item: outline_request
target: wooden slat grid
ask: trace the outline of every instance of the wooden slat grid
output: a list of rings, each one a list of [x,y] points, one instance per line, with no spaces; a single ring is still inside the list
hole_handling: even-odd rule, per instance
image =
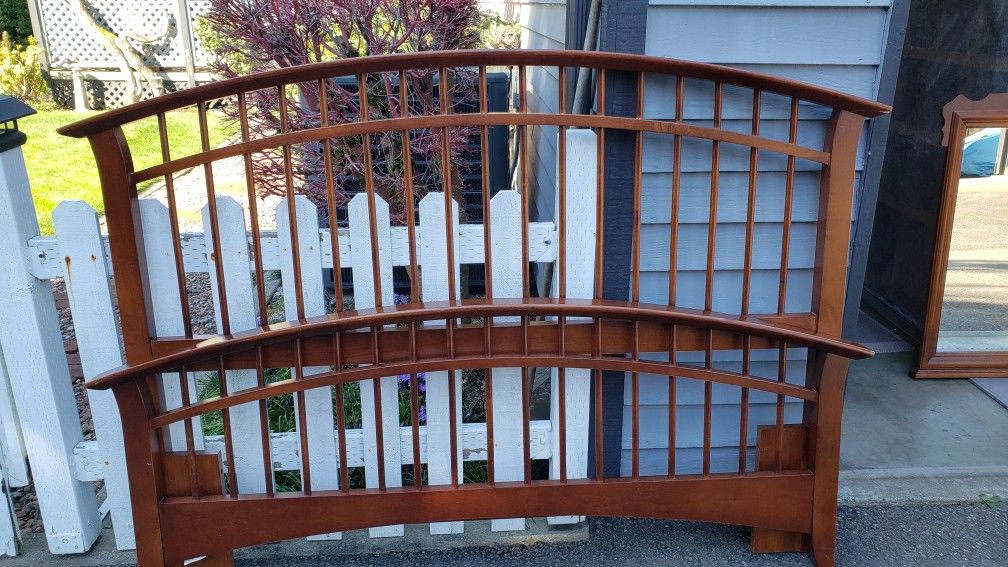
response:
[[[823,561],[833,536],[821,519],[835,514],[835,507],[812,499],[808,491],[828,490],[833,469],[788,470],[783,461],[786,400],[804,403],[804,423],[835,422],[839,407],[823,408],[819,398],[843,391],[840,358],[864,357],[869,352],[838,340],[838,329],[818,317],[831,287],[814,281],[813,313],[788,312],[786,291],[798,162],[823,164],[820,210],[850,219],[850,203],[831,181],[836,168],[852,168],[857,139],[850,129],[834,129],[823,148],[802,146],[797,133],[799,102],[835,106],[833,123],[884,112],[880,105],[794,83],[708,66],[605,54],[493,53],[475,64],[462,52],[341,63],[223,83],[122,111],[118,117],[134,119],[151,108],[161,124],[162,164],[132,172],[122,144],[112,145],[119,128],[104,117],[66,131],[91,136],[107,188],[163,175],[170,186],[173,174],[187,167],[203,167],[206,193],[203,243],[221,340],[195,345],[191,322],[183,315],[178,338],[144,335],[145,306],[120,285],[120,303],[133,306],[123,314],[128,368],[102,376],[93,386],[113,389],[122,404],[155,408],[138,424],[135,411],[123,411],[129,435],[153,434],[162,460],[181,448],[187,461],[189,496],[177,497],[199,505],[209,494],[196,482],[201,425],[218,411],[224,435],[213,440],[224,476],[223,498],[255,515],[257,499],[277,497],[275,456],[282,445],[298,455],[281,466],[296,468],[304,506],[338,495],[352,499],[364,489],[351,486],[351,446],[376,507],[352,521],[354,510],[335,511],[327,528],[368,527],[372,537],[400,536],[411,514],[381,512],[384,494],[393,502],[413,494],[441,503],[422,516],[434,534],[463,532],[465,519],[491,518],[493,530],[524,529],[523,516],[545,512],[553,523],[571,522],[593,509],[566,503],[564,492],[595,485],[605,495],[602,461],[609,448],[602,444],[603,370],[627,371],[630,377],[630,483],[683,483],[675,450],[681,425],[674,396],[679,382],[703,384],[700,480],[752,487],[754,497],[768,496],[777,488],[758,489],[766,478],[793,479],[794,506],[756,519],[757,509],[729,516],[714,500],[689,505],[672,516],[737,522],[777,529],[795,528],[796,518],[812,514],[812,544]],[[702,312],[676,308],[683,139],[708,140],[711,159]],[[671,222],[667,305],[641,302],[644,134],[672,137]],[[718,206],[723,152],[732,145],[748,148],[749,165],[741,314],[713,312],[718,260]],[[499,124],[513,128],[517,166],[512,189],[491,196],[483,171],[483,225],[461,225],[448,141],[458,128],[476,133],[485,167],[488,129]],[[764,154],[786,156],[778,309],[768,314],[749,314],[755,238],[757,163]],[[386,202],[374,187],[374,132],[400,131],[399,144],[427,128],[440,140],[440,190],[428,190],[416,207],[409,143],[402,147],[405,205]],[[631,168],[633,213],[629,302],[600,302],[606,245],[602,238],[606,167]],[[263,234],[254,208],[248,212],[214,185],[214,164],[225,157],[241,156],[247,174],[260,151],[276,148],[284,171],[284,198],[276,208],[277,236]],[[429,70],[444,94],[459,82],[472,81],[478,113],[456,114],[449,96],[441,96],[436,114],[371,119],[372,85],[399,84],[383,94],[393,101],[406,96],[405,72]],[[179,541],[168,506],[160,536],[138,524],[140,564],[180,560],[274,537],[225,529],[216,541]],[[319,231],[319,217],[335,213],[331,140],[358,136],[364,149],[360,173],[365,190],[350,201],[348,231]],[[668,381],[668,469],[656,476],[642,470],[642,383],[657,379]],[[357,120],[333,125],[323,103],[313,124],[292,126],[302,113],[288,93],[308,84],[327,94],[343,74],[356,75]],[[557,127],[556,212],[552,223],[531,223],[533,191],[544,189],[531,152],[546,126]],[[736,471],[715,471],[715,394],[727,385],[741,393]],[[240,105],[242,141],[217,149],[208,147],[206,105],[199,95],[229,96]],[[202,152],[175,158],[167,144],[164,112],[192,99],[198,112]],[[164,270],[185,314],[185,248],[170,187]],[[246,93],[275,88],[280,129],[274,136],[249,140]],[[491,62],[510,62],[515,68],[518,106],[508,113],[488,112],[486,74]],[[305,198],[292,156],[305,143],[325,148],[322,205]],[[531,68],[551,65],[558,78],[560,114],[532,113],[526,97]],[[675,119],[654,121],[643,116],[647,76],[661,73],[676,77]],[[143,507],[158,490],[149,452],[137,438],[124,442],[134,494]],[[595,72],[597,114],[571,114],[564,107],[568,70],[576,66]],[[613,72],[631,72],[638,92],[633,117],[605,116],[606,83]],[[727,130],[721,113],[727,85],[748,87],[754,95],[750,133]],[[473,443],[485,453],[485,506],[479,511],[452,507],[470,487],[463,469]],[[486,419],[476,431],[462,423],[462,372],[482,368]],[[543,432],[532,418],[531,393],[535,368],[551,368],[548,451],[532,448]],[[788,139],[761,136],[761,99],[764,91],[791,97]],[[114,269],[128,276],[139,271],[129,253],[124,200],[108,212]],[[708,125],[688,124],[683,113],[686,79],[712,82],[713,121]],[[339,296],[327,314],[320,267],[349,266],[354,276],[353,311],[344,310]],[[747,458],[749,431],[760,424],[774,427],[775,468],[757,474]],[[278,265],[282,273],[285,326],[269,326],[264,271]],[[626,164],[604,164],[607,129],[634,131],[634,161]],[[297,430],[278,437],[265,422],[268,399],[293,399]],[[787,382],[787,355],[792,348],[808,348],[811,376],[805,385]],[[817,231],[817,267],[847,248],[847,236]],[[533,297],[534,260],[553,262],[552,300]],[[467,297],[461,279],[464,264],[484,264],[485,298]],[[215,372],[221,396],[194,400],[190,376]],[[754,349],[777,351],[778,375],[757,376],[750,361]],[[411,278],[405,306],[394,305],[392,265],[406,266]],[[360,389],[360,429],[349,429],[345,383]],[[776,399],[774,418],[763,424],[749,400],[757,395]],[[318,535],[319,522],[304,520],[276,531],[288,537]],[[741,369],[725,370],[714,360],[722,351],[741,351]],[[621,514],[648,503],[626,498],[602,505]],[[406,225],[394,228],[389,222],[391,206],[407,206]],[[518,503],[506,496],[511,487],[525,487],[538,497]],[[289,378],[267,384],[267,368],[289,368]],[[595,471],[589,470],[589,437],[594,436]],[[549,469],[538,473],[534,456],[548,457]],[[400,375],[408,410],[400,417]],[[404,463],[415,483],[404,488]],[[816,432],[825,443],[838,429]],[[339,270],[333,270],[334,289],[341,290]],[[256,188],[250,176],[245,188],[251,198]],[[421,418],[420,377],[426,385]]]

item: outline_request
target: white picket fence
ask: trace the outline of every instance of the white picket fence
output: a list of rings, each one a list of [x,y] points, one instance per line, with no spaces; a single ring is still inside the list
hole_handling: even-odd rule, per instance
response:
[[[124,362],[109,281],[113,274],[107,244],[94,209],[79,200],[60,203],[53,215],[56,237],[40,237],[19,149],[0,154],[0,293],[6,293],[7,309],[0,313],[0,447],[4,481],[11,487],[28,483],[25,459],[30,463],[51,553],[84,553],[97,538],[105,511],[110,514],[118,549],[135,547],[118,410],[110,392],[87,392],[97,439],[83,441],[49,281],[63,277],[70,302],[84,376],[88,379]],[[250,246],[243,207],[229,197],[217,198],[220,251],[212,250],[212,231],[204,209],[204,232],[182,234],[183,263],[186,273],[208,273],[216,300],[217,276],[211,254],[222,260],[232,331],[257,327]],[[567,297],[590,298],[595,267],[593,253],[595,233],[595,138],[590,130],[567,131]],[[420,202],[417,249],[424,301],[449,300],[446,230],[454,230],[456,279],[461,265],[484,262],[484,226],[458,223],[457,204],[448,223],[442,193],[430,193]],[[156,337],[181,336],[184,332],[167,207],[156,200],[139,201]],[[494,475],[498,481],[522,479],[521,373],[517,368],[493,371]],[[492,198],[490,214],[494,297],[521,297],[521,195],[506,189]],[[325,314],[323,269],[334,267],[328,230],[320,229],[315,205],[302,196],[295,201],[305,315],[311,317]],[[329,389],[308,390],[305,397],[312,485],[317,490],[338,488],[338,450]],[[420,427],[421,460],[427,464],[429,484],[450,483],[448,373],[427,373],[427,425]],[[360,194],[349,203],[350,226],[339,233],[341,267],[353,270],[355,308],[374,307],[368,200]],[[589,394],[589,371],[573,368],[566,373],[567,468],[569,479],[587,475]],[[240,493],[265,492],[257,407],[252,403],[230,411]],[[402,486],[401,465],[412,463],[412,429],[399,426],[397,377],[381,379],[386,486]],[[383,305],[393,304],[392,267],[410,264],[406,227],[390,226],[388,204],[377,198],[378,241]],[[348,467],[364,467],[367,487],[379,485],[373,404],[363,403],[361,429],[346,431]],[[287,203],[277,205],[277,231],[261,234],[264,270],[279,270],[282,282],[294,282]],[[532,459],[550,459],[550,477],[557,478],[558,408],[551,402],[550,419],[530,422]],[[551,264],[557,259],[557,230],[553,221],[529,224],[530,261]],[[456,406],[460,436],[457,460],[486,460],[486,423],[461,423],[462,410]],[[275,471],[300,470],[299,437],[296,433],[271,433],[269,447]],[[0,518],[0,552],[16,553],[17,523]],[[195,427],[197,448],[223,453],[224,441]],[[247,371],[234,371],[227,377],[234,390],[255,385],[255,375]],[[525,529],[525,519],[496,519],[491,524],[496,531]],[[463,533],[463,521],[430,525],[432,534]],[[287,318],[296,318],[293,285],[282,285]],[[403,525],[370,529],[371,537],[402,537]],[[163,395],[169,406],[182,404],[179,387],[164,386]],[[168,443],[184,451],[184,435],[169,430]],[[96,503],[93,482],[104,480],[106,500]],[[372,381],[361,382],[361,399],[372,400]],[[550,518],[550,523],[574,523],[579,517]],[[341,534],[324,534],[311,539],[337,539]],[[198,391],[190,375],[192,395]],[[219,327],[221,314],[214,304]]]

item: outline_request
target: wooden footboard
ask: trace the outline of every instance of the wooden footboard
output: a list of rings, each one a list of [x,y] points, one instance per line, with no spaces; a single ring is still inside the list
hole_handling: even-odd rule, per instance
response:
[[[864,119],[888,111],[884,105],[793,81],[707,64],[607,53],[499,50],[377,56],[283,69],[196,87],[100,115],[60,130],[67,135],[89,138],[99,164],[127,365],[90,381],[88,387],[113,390],[121,412],[140,565],[166,565],[204,556],[227,564],[233,549],[284,539],[368,528],[374,536],[397,536],[405,523],[431,523],[431,533],[459,533],[467,520],[491,520],[494,529],[522,529],[524,517],[547,516],[558,524],[594,515],[685,519],[752,526],[754,551],[811,550],[820,566],[833,564],[841,413],[847,364],[872,352],[840,338],[857,146]],[[183,235],[173,183],[195,167],[206,188],[202,237]],[[624,446],[605,445],[603,377],[614,373],[629,384]],[[187,265],[205,265],[217,315],[213,335],[201,335],[190,317]],[[122,124],[157,119],[162,141],[162,160],[135,168]],[[172,156],[165,113],[195,107],[203,150],[189,156]],[[512,132],[517,171],[512,188],[489,187],[490,134]],[[605,298],[603,282],[609,238],[629,241],[629,294]],[[518,104],[509,113],[488,110],[487,72],[495,66],[512,70]],[[567,78],[581,71],[596,75],[595,114],[566,113]],[[236,121],[241,139],[211,149],[206,128],[211,102]],[[217,193],[214,168],[233,161],[244,166],[245,204]],[[619,113],[605,105],[607,79],[636,83],[637,108]],[[549,96],[529,75],[537,68],[556,78],[558,113],[538,111],[527,96]],[[478,385],[486,422],[462,423],[462,377]],[[666,390],[664,427],[642,419],[642,387]],[[533,419],[531,396],[536,369],[549,369],[548,419]],[[698,429],[696,470],[676,461],[683,425]],[[607,132],[635,144],[633,163],[606,162]],[[137,199],[137,183],[163,178],[168,207]],[[605,184],[605,168],[618,168],[633,179],[633,195],[616,195]],[[698,385],[697,414],[677,415],[676,391],[685,384]],[[291,400],[293,430],[278,431],[269,411],[271,400]],[[259,209],[265,184],[280,196],[273,227]],[[459,204],[460,189],[477,171],[481,203]],[[605,205],[613,199],[633,200],[632,219],[615,219]],[[473,171],[464,168],[451,140],[475,143]],[[626,475],[605,475],[606,453],[622,452]],[[716,413],[717,399],[739,400],[729,428]],[[282,302],[269,298],[267,272],[280,271]],[[555,195],[553,215],[542,202],[533,213],[533,190]],[[466,481],[466,462],[485,466],[485,478]],[[344,269],[353,273],[352,309],[345,302]],[[644,177],[649,163],[665,165],[672,175]],[[750,412],[750,399],[773,411],[769,420]],[[645,109],[645,99],[665,102],[670,114]],[[814,119],[823,128],[798,134],[802,119]],[[395,284],[392,267],[401,267],[408,283]],[[278,487],[278,457],[290,477]],[[803,361],[803,376],[788,371],[793,361]],[[476,273],[482,277],[480,290],[466,283]],[[479,211],[482,224],[472,224],[468,209]],[[654,446],[668,449],[657,465]],[[327,282],[337,297],[327,305]],[[728,427],[735,442],[718,436]]]

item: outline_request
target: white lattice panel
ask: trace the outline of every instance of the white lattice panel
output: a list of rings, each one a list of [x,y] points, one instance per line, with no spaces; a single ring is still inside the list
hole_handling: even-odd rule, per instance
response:
[[[158,33],[167,27],[168,33],[161,41],[151,44],[137,45],[145,55],[148,64],[154,67],[181,69],[185,67],[183,43],[178,23],[178,6],[176,0],[142,0],[131,2],[119,0],[89,0],[95,10],[94,15],[99,22],[118,32],[129,26],[144,33]],[[81,24],[78,14],[66,0],[50,1],[36,0],[46,41],[45,45],[52,68],[68,68],[75,64],[87,68],[117,67],[117,59],[105,48],[104,44]],[[190,0],[189,5],[190,16],[195,26],[195,20],[209,9],[209,0]],[[197,67],[207,66],[209,57],[194,38],[194,59]]]

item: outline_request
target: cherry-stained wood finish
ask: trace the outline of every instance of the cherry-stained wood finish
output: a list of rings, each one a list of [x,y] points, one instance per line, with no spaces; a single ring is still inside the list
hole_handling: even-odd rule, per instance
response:
[[[950,351],[939,352],[937,348],[942,308],[961,169],[964,141],[968,128],[1008,127],[1008,93],[995,93],[975,102],[961,94],[943,108],[944,123],[942,143],[947,149],[932,262],[931,275],[920,346],[918,366],[913,375],[917,379],[940,378],[1008,378],[1008,351],[954,352]]]
[[[833,565],[840,425],[847,363],[873,353],[840,337],[856,150],[864,120],[888,112],[887,106],[807,84],[721,66],[632,55],[562,51],[496,50],[418,53],[368,57],[280,69],[183,90],[100,115],[60,129],[62,134],[89,138],[97,158],[104,195],[128,365],[95,378],[88,387],[113,390],[121,411],[140,566],[174,565],[203,555],[227,565],[233,549],[290,538],[408,523],[486,519],[596,515],[687,519],[752,526],[755,550],[808,549],[820,565]],[[211,167],[222,158],[240,158],[248,175],[263,150],[281,153],[291,246],[296,252],[299,233],[293,206],[300,182],[292,165],[292,148],[312,143],[324,150],[325,214],[336,216],[333,139],[362,139],[370,248],[354,252],[370,256],[375,309],[346,310],[339,300],[333,313],[306,318],[299,252],[293,256],[293,321],[267,325],[258,210],[250,203],[254,283],[261,325],[233,333],[225,319],[218,335],[164,337],[153,333],[135,184],[200,166],[205,170],[214,237],[218,239]],[[389,305],[378,285],[392,280],[380,262],[371,144],[386,133],[430,132],[444,140],[460,128],[482,142],[484,224],[482,228],[487,298],[460,298],[456,230],[440,231],[446,251],[448,301],[424,301],[417,274],[432,275],[420,262],[414,199],[414,175],[410,143],[403,144],[405,209],[411,287],[406,305]],[[409,377],[413,474],[422,475],[417,375],[435,371],[451,377],[469,368],[486,369],[488,483],[464,483],[458,473],[459,419],[437,417],[451,444],[450,483],[350,488],[343,384],[400,375]],[[301,492],[278,492],[268,477],[264,493],[244,493],[237,488],[234,446],[249,435],[261,436],[267,477],[269,429],[263,409],[268,398],[294,396],[303,423],[306,391],[335,387],[339,490],[311,488],[309,444],[302,427],[299,442],[303,486]],[[601,427],[601,371],[629,372],[633,383],[631,477],[603,479],[601,469],[568,471],[567,405],[569,368],[594,378],[594,427],[584,438],[594,437],[597,466],[605,459]],[[641,471],[640,379],[666,375],[671,396],[679,379],[704,382],[702,475],[677,474],[674,449],[668,453],[668,471],[653,477]],[[676,271],[683,140],[690,137],[711,142],[711,188],[703,311],[676,307]],[[722,158],[734,145],[749,152],[749,187],[741,314],[714,313],[715,262],[717,206]],[[668,302],[661,305],[641,302],[642,200],[645,135],[673,137]],[[749,312],[758,160],[769,153],[787,158],[778,309],[769,315]],[[551,298],[534,297],[528,223],[535,175],[527,147],[546,127],[558,127],[558,288]],[[596,75],[596,108],[603,109],[607,73],[634,75],[639,91],[634,116],[531,112],[526,95],[532,67],[552,67],[563,84],[571,67]],[[578,219],[566,216],[566,205],[579,197],[568,184],[566,137],[576,128],[593,129],[601,156],[607,129],[633,132],[635,159],[622,164],[596,163],[595,238],[577,250],[565,238]],[[632,168],[634,195],[630,301],[601,300],[604,167]],[[786,297],[789,240],[797,163],[822,166],[811,307],[807,312],[788,311]],[[399,115],[372,118],[364,96],[359,119],[335,124],[323,97],[318,122],[294,129],[286,92],[315,84],[326,96],[337,87],[334,77],[357,77],[358,94],[383,81]],[[529,390],[533,368],[558,368],[560,472],[553,480],[533,480],[531,472]],[[510,127],[516,132],[521,227],[491,227],[487,140],[490,127]],[[742,391],[738,471],[716,472],[711,459],[715,383]],[[159,381],[201,371],[218,372],[222,395],[167,409],[158,401]],[[161,163],[135,170],[121,125],[156,115],[163,144]],[[502,405],[521,417],[522,463],[507,463],[521,480],[495,478],[492,471],[517,452],[494,454],[494,414]],[[202,152],[172,157],[163,113],[194,106],[199,111]],[[207,144],[206,107],[219,99],[237,102],[242,134],[237,142],[214,149]],[[442,97],[435,115],[417,115],[397,101],[410,95],[404,78],[418,69],[437,74]],[[489,66],[517,67],[520,103],[510,112],[488,111],[486,75]],[[751,393],[777,396],[775,423],[760,429],[757,470],[746,467],[748,408]],[[652,74],[676,77],[676,112],[672,121],[647,118],[643,90]],[[278,93],[279,132],[252,139],[247,94],[262,88]],[[711,126],[687,122],[683,111],[686,79],[713,84],[715,117]],[[725,89],[749,89],[753,95],[753,126],[748,133],[729,130],[721,117]],[[219,410],[224,416],[224,451],[217,457],[198,453],[193,442],[195,419]],[[821,148],[800,144],[797,130],[800,104],[824,107],[833,114]],[[791,102],[787,140],[760,135],[761,101],[780,94]],[[567,298],[569,260],[594,254],[593,299]],[[508,231],[521,241],[521,265],[495,272],[494,240]],[[810,354],[805,385],[786,381],[786,353],[803,347]],[[750,372],[754,348],[779,353],[780,375],[769,379]],[[254,431],[229,427],[228,412],[244,403],[259,407],[259,425]],[[502,369],[520,369],[522,400],[493,395],[493,381],[511,375]],[[472,77],[476,112],[458,112],[448,90]],[[186,433],[186,451],[174,453],[164,445],[163,431],[182,423]],[[228,388],[225,377],[235,370],[254,370],[258,378],[251,388]],[[722,370],[715,362],[716,351],[742,351],[741,372]],[[803,424],[786,426],[783,409],[786,398],[804,403]],[[267,384],[262,376],[266,368],[292,368],[292,378]],[[440,176],[444,188],[457,183],[442,147]],[[669,399],[668,441],[675,448],[675,398]],[[442,192],[445,219],[454,218],[451,190]],[[680,352],[703,352],[703,363],[680,362]],[[515,424],[499,424],[498,439],[516,437]],[[521,290],[507,290],[507,273],[520,274]],[[376,453],[380,465],[386,447],[378,424]],[[329,231],[334,256],[339,253],[338,230]],[[226,306],[228,290],[219,285],[217,302]],[[173,249],[181,249],[177,226],[171,233]],[[453,414],[456,400],[450,387],[447,412]],[[339,269],[332,271],[336,289],[342,289]]]

